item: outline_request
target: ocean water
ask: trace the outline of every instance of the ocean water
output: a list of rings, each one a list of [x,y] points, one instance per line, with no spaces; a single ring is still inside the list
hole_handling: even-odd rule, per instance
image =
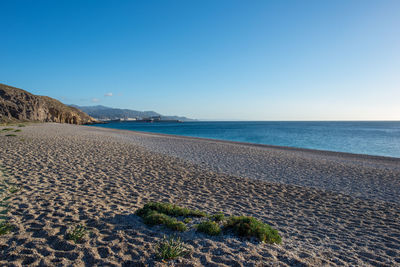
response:
[[[194,122],[172,123],[151,123],[129,122],[114,122],[106,124],[99,124],[94,126],[119,129],[187,136],[253,143],[262,144],[314,149],[343,152],[394,157],[400,158],[400,121],[340,122],[265,122],[257,121],[251,122],[248,121],[244,122]]]

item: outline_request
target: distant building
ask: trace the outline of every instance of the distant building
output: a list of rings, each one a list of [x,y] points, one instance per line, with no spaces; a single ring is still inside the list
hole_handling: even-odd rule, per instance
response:
[[[150,119],[153,121],[161,121],[161,116],[152,116]]]
[[[136,118],[127,118],[128,121],[136,121],[138,119]]]

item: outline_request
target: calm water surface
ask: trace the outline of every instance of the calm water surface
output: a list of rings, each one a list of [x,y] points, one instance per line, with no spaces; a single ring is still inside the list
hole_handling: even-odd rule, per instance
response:
[[[195,122],[173,123],[149,123],[127,122],[115,122],[107,124],[100,124],[95,126],[101,127],[158,133],[197,137],[262,144],[314,149],[363,154],[397,157],[400,158],[400,121],[392,122],[385,122]]]

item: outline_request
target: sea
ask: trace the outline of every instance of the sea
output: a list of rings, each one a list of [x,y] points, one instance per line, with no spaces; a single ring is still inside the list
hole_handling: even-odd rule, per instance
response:
[[[196,121],[192,122],[112,122],[105,124],[97,124],[93,126],[101,127],[146,132],[215,139],[260,144],[312,149],[392,157],[400,158],[400,121],[281,121]]]

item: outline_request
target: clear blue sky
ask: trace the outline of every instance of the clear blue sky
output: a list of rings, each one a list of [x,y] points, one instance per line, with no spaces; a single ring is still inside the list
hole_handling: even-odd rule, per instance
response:
[[[181,115],[201,119],[250,120],[400,120],[400,1],[375,0],[293,1],[289,0],[263,1],[206,0],[118,1],[60,1],[38,1],[0,0],[0,82],[25,89],[35,94],[48,95],[68,104],[89,105],[100,105],[141,110],[154,110],[166,115]]]

